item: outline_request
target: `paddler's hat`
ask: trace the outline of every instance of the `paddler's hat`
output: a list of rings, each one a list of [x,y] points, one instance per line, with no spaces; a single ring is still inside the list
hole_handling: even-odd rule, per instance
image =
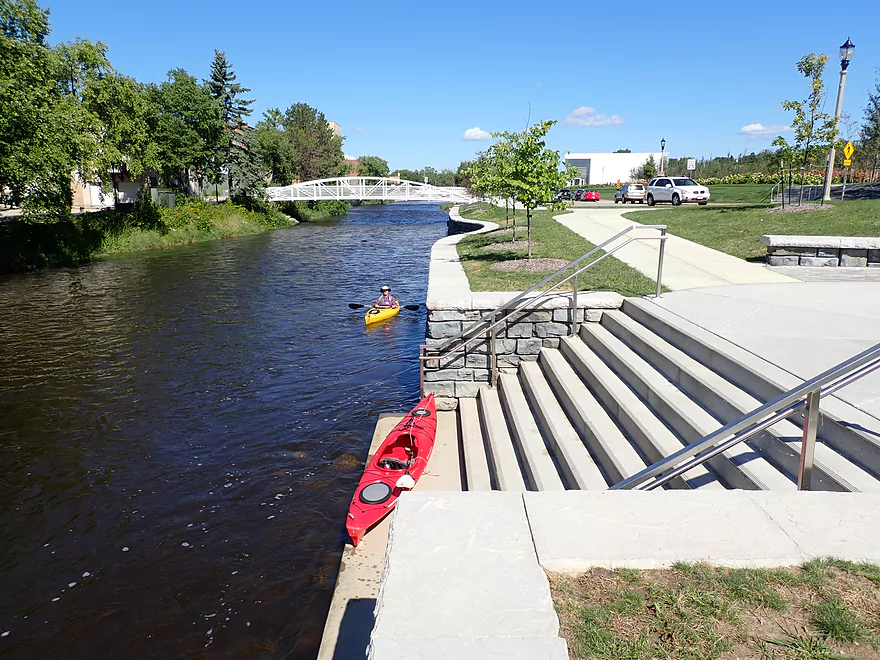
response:
[[[385,285],[383,285],[380,289],[380,291],[389,291],[391,290],[389,286]]]

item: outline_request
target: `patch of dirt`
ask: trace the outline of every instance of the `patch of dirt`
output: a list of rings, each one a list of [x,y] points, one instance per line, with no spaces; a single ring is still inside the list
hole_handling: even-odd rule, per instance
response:
[[[558,270],[570,262],[560,259],[553,259],[543,258],[537,259],[510,260],[496,263],[489,266],[493,270],[507,272],[527,271],[528,272],[550,272]]]
[[[796,205],[786,205],[785,207],[777,206],[766,210],[767,213],[793,213],[828,210],[832,210],[835,206],[831,204],[823,205],[812,203],[806,203],[808,204]]]
[[[498,251],[527,249],[528,245],[528,241],[512,241],[493,243],[482,247],[481,251]],[[536,241],[532,241],[531,245],[534,247],[542,245],[542,242]]]

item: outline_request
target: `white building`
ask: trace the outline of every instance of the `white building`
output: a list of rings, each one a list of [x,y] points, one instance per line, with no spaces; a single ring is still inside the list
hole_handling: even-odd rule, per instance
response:
[[[622,183],[630,181],[632,177],[631,172],[635,169],[640,167],[652,156],[659,172],[661,152],[625,153],[578,153],[568,152],[564,159],[566,163],[577,167],[582,176],[571,183],[576,186],[585,186]],[[663,156],[666,163],[670,157],[668,152],[664,152]]]

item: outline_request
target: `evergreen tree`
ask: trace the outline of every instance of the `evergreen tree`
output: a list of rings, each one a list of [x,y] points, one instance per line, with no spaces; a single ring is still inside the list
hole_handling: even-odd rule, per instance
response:
[[[249,157],[257,158],[256,150],[233,154],[235,150],[242,149],[244,141],[235,137],[237,131],[241,130],[246,126],[245,118],[250,116],[253,111],[250,107],[253,101],[241,97],[251,90],[236,82],[236,75],[224,52],[215,49],[215,53],[211,68],[211,78],[205,81],[206,89],[221,108],[222,120],[226,128],[226,138],[223,154],[223,164],[227,172],[230,196],[234,190],[232,167],[233,160],[240,164]]]

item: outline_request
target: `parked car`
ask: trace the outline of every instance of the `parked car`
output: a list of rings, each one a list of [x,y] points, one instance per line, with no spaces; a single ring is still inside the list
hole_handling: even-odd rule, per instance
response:
[[[583,200],[583,196],[585,192],[583,189],[579,189],[574,192],[573,200],[577,201],[581,201]]]
[[[552,202],[566,201],[570,201],[572,198],[571,191],[567,189],[557,190]]]
[[[585,191],[582,197],[582,201],[600,201],[600,193],[593,191]]]
[[[648,204],[652,206],[658,202],[671,202],[675,207],[683,203],[695,202],[701,205],[706,205],[711,197],[707,188],[698,184],[692,179],[685,177],[662,176],[653,179],[648,183],[646,199]]]
[[[614,198],[615,204],[619,202],[624,203],[629,202],[634,204],[637,200],[640,203],[644,203],[646,196],[646,192],[645,185],[640,183],[626,183],[619,190],[615,191]]]

